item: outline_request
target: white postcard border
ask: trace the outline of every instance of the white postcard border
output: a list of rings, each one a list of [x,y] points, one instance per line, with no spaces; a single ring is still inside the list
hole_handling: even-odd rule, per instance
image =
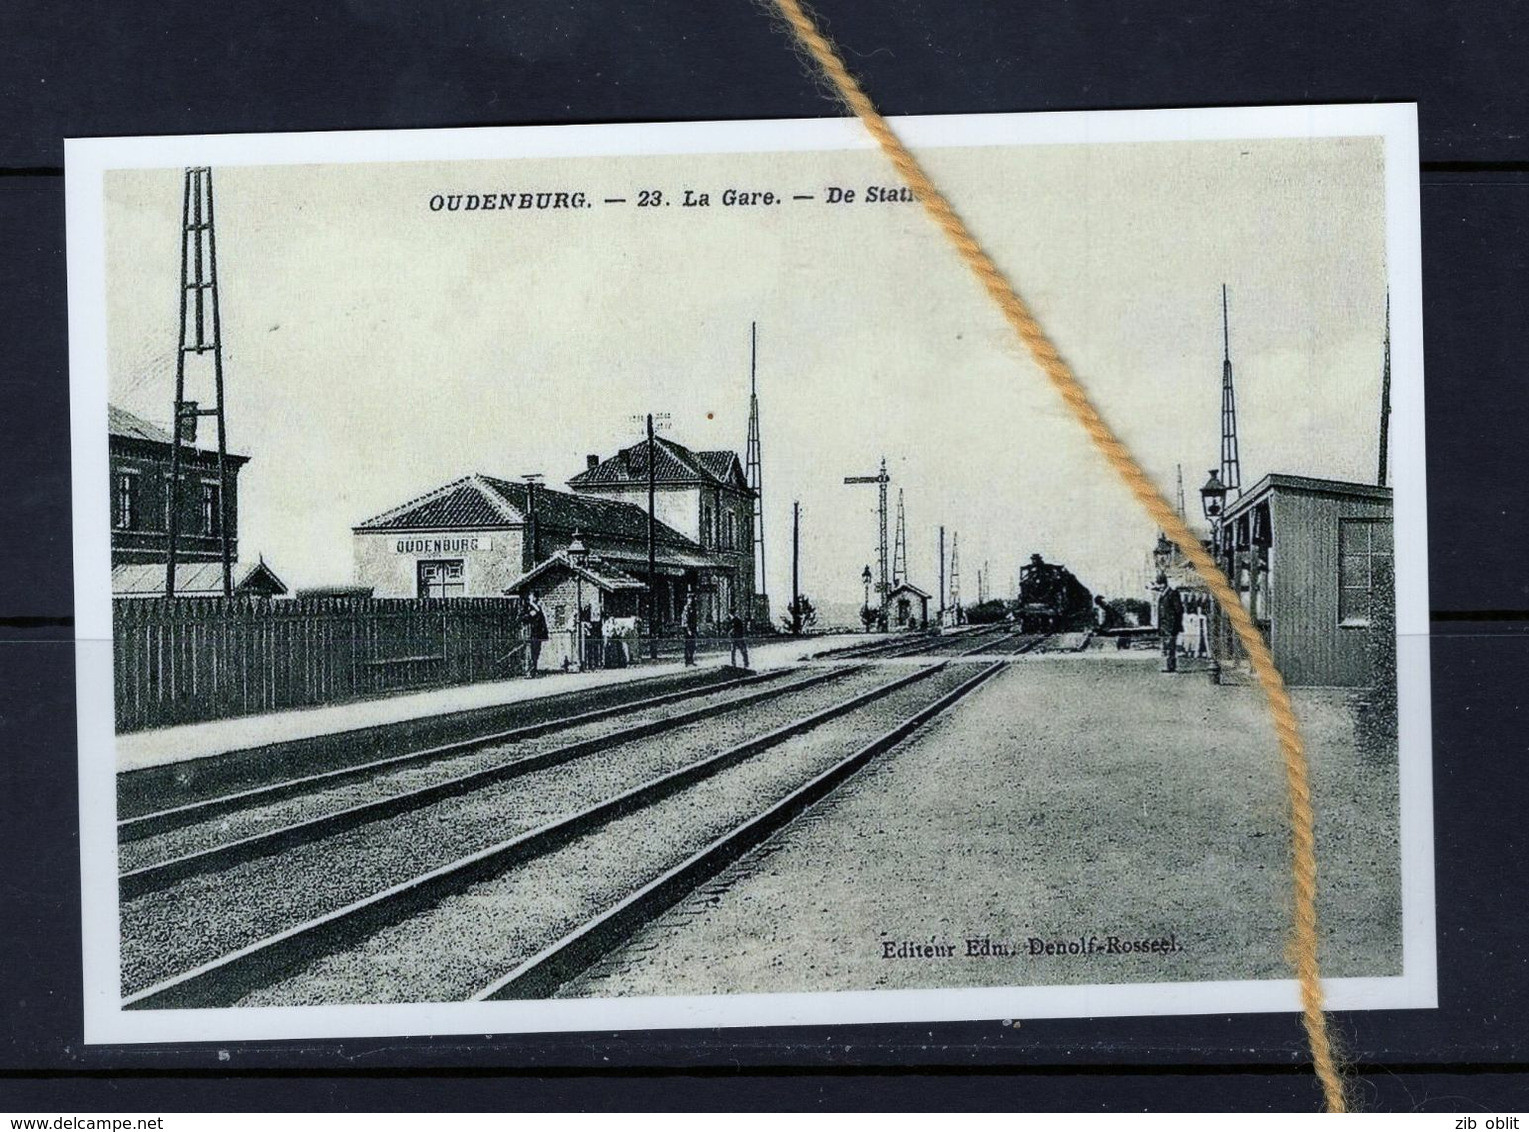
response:
[[[84,991],[84,1038],[89,1044],[748,1026],[1298,1011],[1299,994],[1294,980],[1082,985],[475,1003],[131,1011],[120,1006],[108,492],[105,291],[104,173],[117,168],[482,160],[537,157],[871,149],[874,145],[854,119],[834,119],[90,139],[65,142]],[[1437,1003],[1434,895],[1421,282],[1416,107],[1411,104],[908,117],[891,121],[913,148],[1380,135],[1385,140],[1388,268],[1392,312],[1392,449],[1409,457],[1394,460],[1404,974],[1396,977],[1326,980],[1329,1007],[1336,1010],[1435,1007]]]

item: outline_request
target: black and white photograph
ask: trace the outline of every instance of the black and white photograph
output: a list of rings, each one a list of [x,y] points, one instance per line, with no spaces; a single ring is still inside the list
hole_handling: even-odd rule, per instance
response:
[[[87,1041],[139,1041],[1294,1010],[1290,801],[1276,733],[1247,652],[1186,552],[1145,514],[880,153],[843,121],[773,122],[69,142],[70,314]],[[897,126],[1033,309],[1110,425],[1233,586],[1283,674],[1311,766],[1321,972],[1335,1010],[1435,1003],[1416,127],[1411,106],[903,118]]]

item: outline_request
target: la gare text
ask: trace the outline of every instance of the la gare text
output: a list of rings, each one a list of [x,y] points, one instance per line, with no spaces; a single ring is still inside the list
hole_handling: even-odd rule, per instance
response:
[[[827,186],[810,193],[783,193],[776,190],[733,188],[719,190],[684,188],[679,190],[639,189],[620,196],[603,196],[583,191],[493,191],[477,193],[433,193],[426,203],[430,212],[547,211],[583,210],[599,206],[649,208],[677,206],[683,208],[758,208],[794,204],[820,203],[834,205],[914,203],[916,197],[904,186],[871,185],[854,187]]]

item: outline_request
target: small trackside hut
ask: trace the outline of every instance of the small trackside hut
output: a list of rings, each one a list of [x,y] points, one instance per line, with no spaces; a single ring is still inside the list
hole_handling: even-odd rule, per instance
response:
[[[885,607],[888,626],[894,630],[924,629],[929,627],[929,610],[930,594],[908,581],[902,581],[890,589],[886,598]]]
[[[520,598],[534,596],[544,609],[550,634],[541,661],[548,668],[624,666],[638,658],[637,626],[646,587],[644,582],[611,562],[588,553],[577,535],[570,547],[552,555],[509,585],[505,593]]]
[[[1387,625],[1385,610],[1394,600],[1392,493],[1389,487],[1272,473],[1227,506],[1219,526],[1218,555],[1270,645],[1275,662],[1289,685],[1363,687],[1373,682],[1371,629]],[[1217,651],[1224,657],[1233,652],[1224,625]]]

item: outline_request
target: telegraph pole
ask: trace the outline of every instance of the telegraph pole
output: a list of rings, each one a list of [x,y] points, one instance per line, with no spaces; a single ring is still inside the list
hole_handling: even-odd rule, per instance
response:
[[[1389,318],[1389,292],[1386,293],[1384,353],[1382,395],[1379,436],[1379,450],[1377,486],[1386,486],[1388,477],[1389,418],[1391,411],[1391,348]]]
[[[846,485],[874,483],[879,487],[878,554],[878,565],[879,569],[877,591],[880,595],[884,623],[885,605],[889,588],[888,583],[888,542],[887,538],[888,510],[887,484],[891,481],[886,469],[886,459],[882,457],[879,473],[873,476],[851,476],[844,479]]]
[[[799,514],[799,501],[793,501],[792,563],[792,617],[793,635],[800,636],[802,629],[802,615],[799,582],[800,537]]]

